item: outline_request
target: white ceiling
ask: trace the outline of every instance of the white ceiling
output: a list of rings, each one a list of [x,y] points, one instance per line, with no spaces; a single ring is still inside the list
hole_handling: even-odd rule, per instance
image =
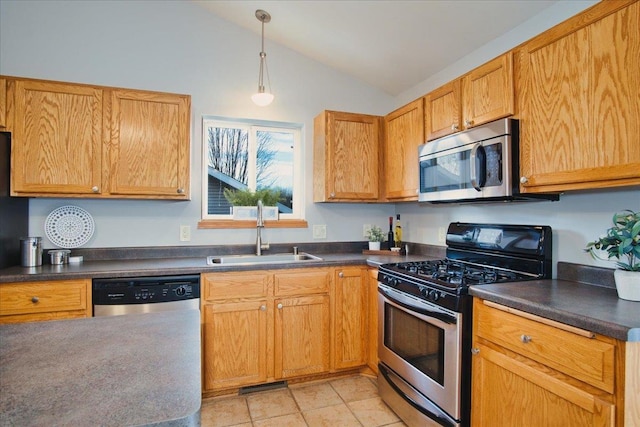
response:
[[[265,52],[269,55],[269,41],[275,42],[361,80],[391,95],[395,96],[423,81],[439,71],[554,4],[557,0],[380,0],[375,1],[327,0],[302,1],[196,0],[194,1],[222,18],[258,34],[261,32],[261,24],[255,16],[256,9],[262,9],[271,14],[271,22],[265,25]]]

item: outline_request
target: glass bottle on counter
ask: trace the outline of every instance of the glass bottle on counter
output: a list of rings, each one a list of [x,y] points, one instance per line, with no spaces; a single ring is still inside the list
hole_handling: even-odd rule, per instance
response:
[[[388,245],[387,249],[390,250],[394,245],[394,239],[393,222],[393,218],[391,215],[389,218],[389,230],[387,238],[387,245]]]
[[[402,228],[400,222],[400,214],[396,215],[395,236],[395,247],[396,247],[400,248],[402,243]]]

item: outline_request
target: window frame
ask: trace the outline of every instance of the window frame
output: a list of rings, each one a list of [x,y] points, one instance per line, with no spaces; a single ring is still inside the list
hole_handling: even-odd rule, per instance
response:
[[[202,115],[202,161],[201,172],[202,184],[201,219],[197,228],[236,228],[255,227],[255,221],[236,221],[231,214],[208,214],[208,207],[208,147],[208,129],[212,127],[231,127],[248,130],[249,136],[249,157],[255,161],[255,150],[256,136],[258,131],[283,132],[291,133],[293,137],[293,197],[292,202],[293,210],[291,214],[281,213],[278,221],[266,221],[264,226],[275,228],[291,227],[295,228],[308,226],[305,220],[304,193],[305,189],[304,160],[303,125],[294,123],[232,118],[208,115]],[[252,168],[254,172],[249,174],[250,180],[255,178],[255,163]]]

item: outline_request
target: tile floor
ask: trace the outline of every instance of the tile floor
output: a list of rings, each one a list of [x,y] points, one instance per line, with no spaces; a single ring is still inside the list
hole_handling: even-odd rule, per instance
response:
[[[224,396],[202,400],[201,427],[318,427],[322,426],[337,427],[377,427],[381,426],[398,427],[407,427],[384,403],[378,395],[375,379],[365,376],[356,376],[292,385],[288,387],[242,395]]]

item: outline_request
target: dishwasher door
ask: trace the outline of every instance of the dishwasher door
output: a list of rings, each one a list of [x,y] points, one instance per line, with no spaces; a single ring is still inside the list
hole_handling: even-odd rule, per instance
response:
[[[179,276],[157,276],[122,278],[93,279],[93,316],[107,316],[180,310],[200,309],[200,275],[181,275]]]

